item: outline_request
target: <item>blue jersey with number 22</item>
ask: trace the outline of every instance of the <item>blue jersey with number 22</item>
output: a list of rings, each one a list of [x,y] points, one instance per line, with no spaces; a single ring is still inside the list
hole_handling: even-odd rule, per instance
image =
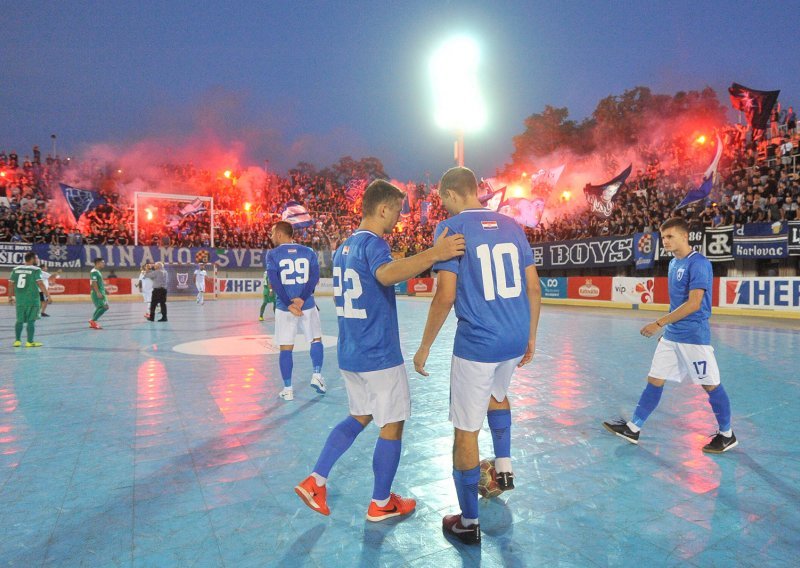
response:
[[[382,238],[370,231],[357,230],[335,251],[333,258],[333,276],[334,298],[339,326],[338,349],[338,362],[341,369],[353,372],[364,372],[381,370],[397,366],[403,363],[399,334],[394,287],[382,285],[375,276],[376,270],[392,260],[389,246]]]
[[[468,209],[440,223],[435,232],[436,239],[447,226],[449,235],[462,234],[466,242],[466,250],[463,256],[434,264],[433,270],[454,272],[457,276],[455,311],[458,320],[453,355],[471,361],[492,363],[510,360],[525,355],[530,329],[530,308],[527,292],[525,269],[534,263],[532,252],[523,230],[512,218],[486,209]]]

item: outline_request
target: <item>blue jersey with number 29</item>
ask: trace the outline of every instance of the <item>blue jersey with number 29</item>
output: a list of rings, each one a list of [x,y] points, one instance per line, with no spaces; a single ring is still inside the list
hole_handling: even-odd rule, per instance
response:
[[[364,372],[381,370],[397,366],[403,363],[399,334],[394,287],[382,285],[375,276],[376,270],[392,260],[388,244],[376,234],[365,230],[357,230],[335,252],[333,258],[333,276],[334,298],[339,326],[338,349],[338,362],[341,369],[353,372]]]
[[[466,242],[466,250],[463,256],[434,264],[433,270],[454,272],[457,276],[455,310],[458,321],[453,354],[466,360],[489,363],[505,361],[525,355],[530,330],[530,308],[527,292],[525,269],[534,263],[532,252],[524,232],[514,219],[487,209],[468,209],[440,223],[435,230],[435,239],[448,226],[450,235],[462,233]]]
[[[319,280],[319,264],[315,251],[308,247],[294,243],[287,243],[279,246],[269,251],[266,264],[268,278],[276,297],[276,308],[283,311],[288,311],[289,304],[293,298],[302,298],[304,302],[302,309],[307,310],[315,307],[313,293]]]

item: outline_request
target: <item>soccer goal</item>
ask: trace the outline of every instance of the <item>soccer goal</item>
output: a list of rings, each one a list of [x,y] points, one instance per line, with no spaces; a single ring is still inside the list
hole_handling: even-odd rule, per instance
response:
[[[179,194],[172,194],[153,192],[134,192],[134,246],[150,244],[145,242],[139,243],[141,230],[151,227],[155,229],[168,229],[176,232],[192,230],[195,224],[203,224],[203,218],[208,214],[210,247],[215,247],[215,214],[213,197]]]

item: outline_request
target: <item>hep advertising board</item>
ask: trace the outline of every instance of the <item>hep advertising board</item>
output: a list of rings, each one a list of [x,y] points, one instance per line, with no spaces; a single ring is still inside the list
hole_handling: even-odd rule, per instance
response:
[[[733,278],[720,278],[719,299],[719,307],[738,308],[795,311],[800,309],[800,277],[735,277]]]
[[[612,277],[568,277],[567,297],[571,299],[590,300],[611,301],[612,295]]]
[[[619,277],[613,278],[612,301],[636,304],[647,304],[654,303],[655,297],[655,278]]]
[[[567,298],[567,278],[563,277],[551,278],[547,278],[539,277],[541,290],[542,298]]]

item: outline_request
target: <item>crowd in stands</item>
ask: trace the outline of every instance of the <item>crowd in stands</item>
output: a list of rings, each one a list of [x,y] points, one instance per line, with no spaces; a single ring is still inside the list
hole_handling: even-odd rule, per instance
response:
[[[37,146],[21,161],[16,152],[0,151],[0,242],[68,244],[131,244],[135,242],[133,200],[125,175],[113,166],[48,156],[43,160]],[[266,175],[254,182],[242,172],[217,173],[188,164],[163,164],[153,190],[165,184],[179,188],[175,193],[214,197],[215,211],[214,245],[219,248],[263,248],[269,246],[269,230],[280,217],[286,201],[294,200],[305,205],[315,223],[299,232],[296,240],[319,250],[333,250],[356,228],[360,220],[359,203],[348,199],[344,186],[324,177],[294,173],[288,176]],[[754,142],[746,128],[734,124],[721,131],[725,150],[710,203],[686,207],[680,211],[693,225],[710,227],[741,223],[797,219],[800,194],[800,135],[792,107],[783,112],[778,106],[766,133]],[[685,143],[649,149],[652,156],[647,164],[632,175],[618,195],[614,212],[606,219],[591,214],[586,206],[555,208],[569,213],[547,215],[537,228],[526,229],[531,243],[653,231],[669,217],[690,188],[698,184],[697,164],[687,158]],[[140,202],[138,243],[163,246],[211,246],[210,214],[205,207],[187,213],[187,203],[155,198]],[[414,254],[431,245],[435,224],[446,217],[435,188],[409,182],[409,209],[388,241],[397,254]],[[82,186],[99,191],[106,201],[75,223],[59,193],[58,182],[64,178],[81,181]],[[427,206],[424,223],[422,204]]]

